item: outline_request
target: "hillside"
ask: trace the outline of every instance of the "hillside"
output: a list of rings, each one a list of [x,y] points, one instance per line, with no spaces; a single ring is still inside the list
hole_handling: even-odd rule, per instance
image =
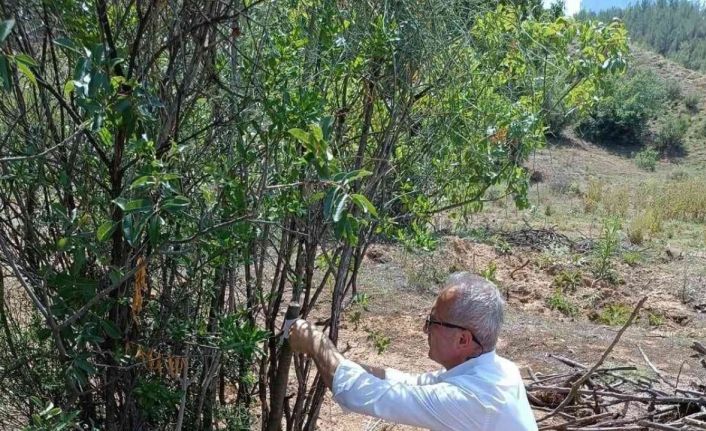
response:
[[[345,326],[345,345],[353,359],[420,372],[436,368],[432,362],[418,358],[426,349],[426,338],[419,328],[435,294],[432,287],[452,271],[465,268],[493,276],[507,295],[509,306],[507,323],[498,351],[521,365],[527,378],[529,370],[538,373],[566,372],[567,366],[548,355],[555,354],[588,364],[597,359],[608,344],[633,304],[644,295],[649,297],[639,322],[628,330],[609,358],[610,364],[636,366],[640,375],[657,377],[641,350],[668,380],[679,377],[685,387],[706,383],[706,370],[690,346],[706,336],[706,225],[702,222],[665,221],[664,229],[637,247],[629,241],[628,233],[647,185],[678,185],[685,177],[693,180],[700,196],[705,194],[703,171],[706,167],[706,138],[689,134],[686,156],[677,160],[662,159],[654,173],[638,168],[630,154],[587,142],[571,132],[533,155],[529,166],[538,173],[531,189],[532,210],[517,211],[509,201],[499,200],[489,204],[483,212],[470,216],[470,224],[462,227],[448,218],[439,219],[439,250],[426,254],[413,253],[392,245],[378,245],[369,250],[359,288],[370,296],[369,312],[348,311]],[[580,247],[600,240],[605,219],[611,215],[621,219],[620,246],[613,263],[620,280],[615,284],[595,280],[590,268],[591,254]],[[706,97],[706,77],[643,49],[633,50],[636,67],[648,67],[664,79],[676,79],[684,92]],[[330,400],[322,417],[322,428],[339,430],[412,429],[388,424],[341,412]],[[588,195],[596,184],[602,184],[603,193],[592,211],[586,209]],[[668,103],[665,114],[685,114],[683,103]],[[702,111],[692,117],[692,125],[704,123]],[[382,342],[384,354],[376,353]],[[568,290],[565,283],[577,283]]]
[[[622,19],[628,30],[632,41],[646,46],[651,50],[675,61],[690,69],[706,71],[706,9],[704,4],[696,1],[687,0],[667,1],[646,0],[633,2],[627,5],[617,5],[613,8],[602,10],[584,9],[591,12],[585,12],[580,16],[592,16],[608,22],[615,17]]]

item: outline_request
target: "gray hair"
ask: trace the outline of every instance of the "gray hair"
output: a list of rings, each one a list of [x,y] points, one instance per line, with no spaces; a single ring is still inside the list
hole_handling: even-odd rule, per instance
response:
[[[481,344],[484,353],[495,349],[504,317],[504,301],[500,292],[493,283],[480,276],[467,272],[456,272],[448,277],[443,289],[453,288],[457,295],[454,302],[450,307],[448,316],[455,323],[470,329]]]

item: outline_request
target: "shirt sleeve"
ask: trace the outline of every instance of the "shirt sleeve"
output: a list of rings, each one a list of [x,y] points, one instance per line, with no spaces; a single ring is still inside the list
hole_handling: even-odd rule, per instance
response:
[[[446,370],[441,370],[419,374],[409,374],[393,368],[385,368],[385,380],[396,383],[402,383],[410,385],[426,385],[438,383],[440,374]]]
[[[354,412],[380,418],[397,423],[430,429],[453,430],[483,429],[486,419],[486,414],[482,406],[472,394],[462,392],[458,387],[445,382],[423,385],[407,384],[402,382],[377,378],[352,361],[344,360],[338,366],[334,376],[332,388],[334,400],[346,408]]]

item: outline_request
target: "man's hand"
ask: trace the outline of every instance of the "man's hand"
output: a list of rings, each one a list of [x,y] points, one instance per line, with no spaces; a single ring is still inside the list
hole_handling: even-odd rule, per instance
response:
[[[292,351],[306,354],[311,356],[314,351],[315,337],[320,339],[322,334],[318,331],[308,322],[302,319],[297,319],[291,326],[289,330],[289,338],[288,338]]]

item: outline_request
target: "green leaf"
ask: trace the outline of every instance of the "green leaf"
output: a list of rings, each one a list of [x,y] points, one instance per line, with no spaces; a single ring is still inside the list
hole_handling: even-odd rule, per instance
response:
[[[362,170],[356,170],[346,173],[342,178],[342,182],[346,185],[355,181],[362,178],[372,175],[372,172],[366,170],[360,169]]]
[[[160,231],[161,227],[164,223],[164,219],[157,215],[153,215],[149,220],[148,231],[148,235],[149,239],[153,244],[157,244],[160,238]]]
[[[304,144],[309,144],[310,140],[310,134],[305,131],[301,129],[297,128],[293,128],[289,130],[290,134],[299,141]]]
[[[10,73],[9,68],[9,64],[5,56],[0,54],[0,86],[5,89],[10,89],[10,78],[9,80]]]
[[[335,210],[332,217],[334,222],[339,222],[341,219],[343,215],[349,196],[348,194],[344,194],[341,198],[337,203]]]
[[[16,65],[18,69],[32,84],[36,86],[37,84],[36,78],[34,74],[29,68],[26,64],[18,62]]]
[[[9,35],[11,31],[15,24],[15,20],[14,19],[10,19],[8,20],[0,21],[0,43],[4,42]]]
[[[22,63],[17,63],[17,70],[19,70],[25,77],[30,82],[36,86],[37,84],[37,79],[27,65]]]
[[[123,198],[118,198],[112,201],[122,210],[127,214],[134,212],[147,212],[152,210],[152,202],[147,199],[137,199],[129,201]]]
[[[81,357],[77,357],[74,361],[75,366],[83,371],[88,375],[90,375],[95,374],[96,370],[95,369],[85,358]]]
[[[168,211],[174,211],[186,208],[190,205],[190,201],[187,197],[183,196],[177,196],[165,200],[162,204],[162,208]]]
[[[134,189],[146,186],[155,184],[155,180],[154,176],[148,175],[137,178],[135,181],[134,180],[130,186],[131,189]]]
[[[311,129],[311,133],[317,141],[323,141],[323,132],[321,128],[317,125],[313,125],[309,128]]]
[[[149,217],[142,216],[142,217],[136,214],[127,214],[122,221],[122,230],[123,236],[130,246],[136,246],[149,219]]]
[[[60,251],[64,251],[69,247],[70,243],[70,242],[69,238],[63,237],[59,239],[58,239],[56,243],[57,250]]]
[[[67,98],[71,95],[69,94],[74,91],[75,86],[75,82],[72,80],[70,80],[66,82],[66,83],[63,90],[64,97]]]
[[[352,201],[366,213],[370,213],[372,216],[377,217],[377,211],[375,207],[364,195],[360,194],[352,194],[351,197]]]
[[[117,224],[111,221],[106,221],[97,228],[96,235],[98,241],[102,242],[108,239],[112,234],[117,226]]]
[[[331,188],[326,192],[323,205],[324,215],[324,219],[329,219],[333,211],[334,206],[340,192],[341,192],[340,188],[337,186]]]
[[[73,263],[70,271],[70,275],[77,277],[81,274],[81,272],[85,265],[86,261],[86,257],[85,248],[78,246],[80,247],[75,247],[72,254],[73,258]]]
[[[31,67],[36,67],[39,65],[38,64],[33,58],[26,54],[18,54],[15,56],[15,60],[19,63],[25,64],[26,66]]]
[[[82,53],[77,44],[70,39],[69,39],[65,37],[60,37],[53,40],[54,44],[67,49],[76,53],[82,55]]]
[[[109,337],[114,339],[118,339],[122,338],[119,330],[112,322],[105,320],[100,320],[100,324],[104,331]]]

